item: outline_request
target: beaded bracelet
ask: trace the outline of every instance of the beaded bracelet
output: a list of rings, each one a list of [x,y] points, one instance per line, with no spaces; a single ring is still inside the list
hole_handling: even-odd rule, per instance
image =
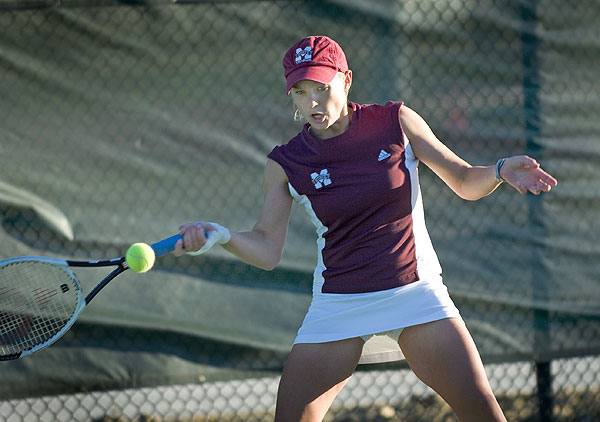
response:
[[[495,176],[498,182],[502,182],[500,183],[507,181],[500,175],[500,171],[506,160],[506,158],[500,158],[497,162],[495,168]]]

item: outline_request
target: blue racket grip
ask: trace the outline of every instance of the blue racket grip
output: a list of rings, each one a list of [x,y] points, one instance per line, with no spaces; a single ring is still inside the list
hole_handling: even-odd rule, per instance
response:
[[[173,251],[176,243],[179,239],[183,239],[183,236],[181,234],[177,234],[157,242],[151,245],[151,246],[154,251],[156,256],[160,256],[168,253]]]

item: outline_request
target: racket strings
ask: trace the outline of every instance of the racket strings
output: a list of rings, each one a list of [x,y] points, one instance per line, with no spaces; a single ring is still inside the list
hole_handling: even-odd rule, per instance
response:
[[[31,349],[52,339],[69,321],[74,314],[81,297],[80,287],[69,270],[60,266],[43,262],[31,261],[19,261],[0,267],[0,355],[8,355]]]

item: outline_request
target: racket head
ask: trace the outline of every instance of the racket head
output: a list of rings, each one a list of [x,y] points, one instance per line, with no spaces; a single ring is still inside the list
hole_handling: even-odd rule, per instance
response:
[[[42,257],[22,257],[0,261],[0,360],[9,360],[28,355],[53,343],[65,333],[85,306],[80,283],[75,274],[68,268],[67,261]]]

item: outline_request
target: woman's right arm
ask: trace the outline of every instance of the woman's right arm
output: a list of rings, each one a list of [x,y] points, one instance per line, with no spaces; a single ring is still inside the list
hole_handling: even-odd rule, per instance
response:
[[[258,220],[251,231],[245,232],[232,232],[230,241],[222,245],[227,250],[249,264],[267,270],[273,269],[281,259],[287,233],[291,211],[292,198],[289,192],[287,176],[279,164],[269,158],[264,173],[264,203]],[[175,250],[175,255],[179,256],[186,252],[197,251],[207,242],[203,232],[212,230],[211,224],[193,223],[187,223],[181,227],[180,232],[184,237],[183,241],[178,241]]]

